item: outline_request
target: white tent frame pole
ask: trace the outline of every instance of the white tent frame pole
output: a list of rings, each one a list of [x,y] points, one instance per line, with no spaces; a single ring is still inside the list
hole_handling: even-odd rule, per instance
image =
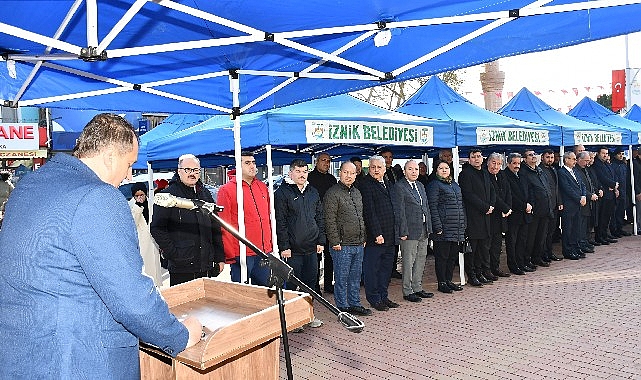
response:
[[[147,161],[148,184],[148,189],[147,198],[149,217],[149,224],[151,223],[153,216],[153,208],[154,202],[153,204],[154,194],[154,187],[153,170],[151,164],[151,162]]]
[[[232,28],[245,33],[259,37],[261,41],[265,41],[266,32],[221,17],[180,4],[174,2],[170,0],[161,0],[157,4],[200,18]],[[385,77],[384,73],[380,71],[323,51],[286,39],[275,33],[273,41],[281,45],[330,61],[358,70],[381,77]]]
[[[460,147],[456,146],[452,148],[453,161],[454,173],[452,173],[452,177],[458,184],[459,166],[459,148]],[[465,286],[466,282],[465,276],[464,253],[459,252],[459,270],[460,284]]]
[[[137,0],[127,11],[100,43],[95,45],[88,45],[91,46],[97,46],[97,52],[100,53],[107,49],[109,45],[118,35],[133,18],[142,8],[146,4],[148,0]]]
[[[86,22],[87,44],[88,47],[98,47],[98,12],[96,0],[85,0],[86,8]]]
[[[233,45],[247,43],[264,41],[264,36],[240,36],[238,37],[232,37],[191,41],[178,42],[165,44],[143,46],[139,47],[125,48],[109,50],[108,58],[117,58],[133,56],[177,51],[181,51],[195,49]]]
[[[266,158],[268,181],[268,191],[270,203],[270,220],[272,239],[272,251],[273,255],[278,257],[279,250],[277,240],[276,228],[275,209],[274,183],[273,176],[272,144],[270,144],[265,145],[266,151]],[[268,254],[270,252],[265,252]]]
[[[243,112],[266,98],[277,92],[288,85],[294,82],[297,78],[294,77],[276,86],[262,95],[250,102],[240,111],[244,111]],[[333,54],[341,54],[344,52],[357,45],[375,33],[376,32],[369,32],[371,33],[366,33],[356,38],[345,45],[331,53]],[[321,66],[325,61],[320,59],[318,62],[309,66],[301,71],[301,73],[308,73]]]
[[[53,36],[54,40],[59,40],[60,37],[84,0],[76,0],[68,12]],[[14,98],[14,102],[17,102],[22,96],[35,77],[40,68],[42,64],[42,61],[38,61],[33,68]],[[52,49],[52,46],[47,46],[45,50],[45,55],[49,53]]]
[[[75,45],[49,37],[32,32],[4,23],[0,23],[0,33],[5,34],[24,39],[29,41],[38,43],[44,46],[50,46],[55,48],[78,56],[82,48],[79,46]],[[12,54],[8,56],[11,59],[20,60],[20,54]]]
[[[636,237],[637,233],[637,220],[636,218],[637,214],[637,210],[636,208],[638,205],[636,201],[636,195],[634,189],[634,183],[635,179],[633,165],[633,146],[629,144],[628,149],[628,163],[630,171],[631,190],[628,196],[632,206],[633,205],[632,209],[633,215],[627,217],[632,217],[633,225],[633,233]]]
[[[106,94],[130,91],[134,91],[134,84],[78,70],[51,63],[44,63],[41,65],[54,69],[84,77],[112,84],[118,86],[114,88],[77,93],[22,101],[20,106],[28,106],[51,102],[82,98]],[[150,88],[147,84],[140,84],[140,91],[146,92],[176,100],[228,113],[231,113],[231,109],[193,99]],[[208,75],[221,76],[220,72]],[[154,84],[159,82],[150,82]]]
[[[236,115],[234,119],[233,136],[234,134],[234,152],[236,168],[236,193],[238,216],[238,230],[240,235],[245,236],[246,230],[244,220],[244,200],[241,151],[241,130],[240,115]],[[248,283],[247,266],[247,259],[246,246],[240,241],[238,241],[239,247],[239,252],[241,275],[241,283]],[[232,101],[233,107],[239,107],[240,103],[239,99],[240,87],[239,77],[234,78],[231,74],[229,75],[230,89],[232,96]]]

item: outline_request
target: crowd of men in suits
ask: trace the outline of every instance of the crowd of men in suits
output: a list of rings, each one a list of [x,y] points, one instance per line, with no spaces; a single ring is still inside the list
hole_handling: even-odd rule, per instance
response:
[[[464,267],[469,285],[477,288],[512,275],[524,275],[563,259],[578,260],[593,252],[597,246],[616,243],[617,239],[630,234],[622,229],[632,213],[628,209],[630,188],[629,171],[621,149],[610,152],[605,146],[589,153],[581,144],[558,159],[553,150],[545,149],[539,156],[532,148],[506,156],[492,152],[485,160],[479,149],[471,150],[458,178],[458,185],[451,177],[447,183],[456,185],[462,195],[461,209],[466,217],[460,221],[465,233],[460,242],[461,252],[465,252]],[[356,157],[341,164],[338,181],[329,171],[331,158],[327,153],[318,155],[315,168],[307,176],[308,184],[318,193],[313,210],[324,215],[314,228],[296,226],[297,235],[316,230],[311,247],[317,246],[318,258],[310,262],[313,274],[294,273],[314,283],[310,285],[320,293],[319,276],[321,259],[324,259],[324,292],[333,294],[338,309],[360,315],[369,315],[372,311],[361,304],[359,287],[364,284],[366,299],[373,309],[384,311],[401,306],[390,299],[387,288],[392,277],[403,278],[403,298],[410,302],[419,302],[434,295],[423,289],[422,280],[431,234],[442,232],[431,230],[435,212],[428,204],[430,182],[440,178],[434,171],[428,176],[426,164],[409,159],[403,167],[392,165],[393,153],[387,150],[370,158],[368,174],[363,174],[361,159]],[[451,150],[441,150],[438,159],[447,172],[454,172]],[[438,290],[447,294],[463,288],[451,282],[451,276],[439,281]],[[301,176],[297,186],[301,190],[291,193],[292,202],[304,195],[307,184]],[[499,268],[504,238],[509,273]],[[285,240],[293,238],[286,230],[279,234],[279,247],[292,247]],[[561,257],[553,254],[553,243],[561,239]],[[287,209],[276,204],[277,220],[282,218]],[[402,260],[402,274],[396,270],[400,246]],[[305,163],[297,162],[291,168],[302,167]],[[635,195],[641,191],[634,186]]]

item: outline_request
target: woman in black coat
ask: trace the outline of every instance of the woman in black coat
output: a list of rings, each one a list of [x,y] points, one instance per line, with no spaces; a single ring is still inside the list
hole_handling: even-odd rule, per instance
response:
[[[453,272],[455,261],[458,257],[459,245],[465,240],[466,220],[461,190],[458,184],[453,181],[450,167],[447,162],[441,161],[434,166],[434,180],[428,184],[427,193],[434,233],[430,236],[434,243],[435,267],[438,284],[438,290],[445,293],[450,293],[454,290],[458,291],[463,290],[462,286],[452,283]]]

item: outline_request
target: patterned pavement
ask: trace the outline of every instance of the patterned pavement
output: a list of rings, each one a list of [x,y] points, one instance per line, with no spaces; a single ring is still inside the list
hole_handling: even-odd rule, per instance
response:
[[[579,261],[564,260],[523,276],[504,278],[482,288],[465,287],[464,291],[447,294],[436,292],[433,256],[428,257],[424,280],[425,289],[435,293],[435,297],[419,303],[410,303],[402,299],[401,280],[393,279],[390,288],[390,299],[401,304],[400,308],[384,312],[373,311],[373,316],[361,317],[366,327],[361,334],[350,333],[340,325],[332,314],[321,306],[316,307],[316,316],[326,323],[318,329],[307,328],[301,333],[290,333],[289,338],[294,379],[368,379],[641,379],[641,236],[621,238],[618,243],[597,248],[596,252]],[[280,379],[287,379],[284,356],[281,348]]]

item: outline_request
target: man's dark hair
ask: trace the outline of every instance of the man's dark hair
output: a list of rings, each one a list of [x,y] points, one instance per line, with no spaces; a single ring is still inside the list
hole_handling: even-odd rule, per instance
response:
[[[108,113],[103,113],[97,115],[89,121],[81,133],[73,150],[73,155],[78,158],[86,158],[93,157],[105,149],[111,147],[115,147],[119,154],[123,155],[132,151],[134,142],[137,138],[134,130],[131,124],[126,120],[120,116]]]
[[[477,153],[482,153],[482,151],[480,149],[476,148],[472,148],[469,152],[468,158],[469,156],[470,158],[472,154]]]
[[[393,156],[393,151],[389,148],[386,148],[382,149],[379,153],[379,155],[383,155],[382,154],[387,152],[392,153]]]
[[[353,163],[357,162],[361,162],[362,164],[362,159],[359,157],[354,156],[349,159],[349,161]]]
[[[519,153],[515,152],[509,154],[507,159],[507,163],[511,163],[515,158],[521,159],[522,157],[523,156]]]
[[[554,155],[555,151],[554,153],[554,150],[548,148],[548,149],[543,150],[542,154],[550,154]]]
[[[250,151],[241,151],[241,157],[254,157],[254,152]]]
[[[307,168],[308,166],[308,165],[304,160],[300,159],[295,159],[291,162],[290,166],[290,170],[293,170],[298,167],[303,167]]]

